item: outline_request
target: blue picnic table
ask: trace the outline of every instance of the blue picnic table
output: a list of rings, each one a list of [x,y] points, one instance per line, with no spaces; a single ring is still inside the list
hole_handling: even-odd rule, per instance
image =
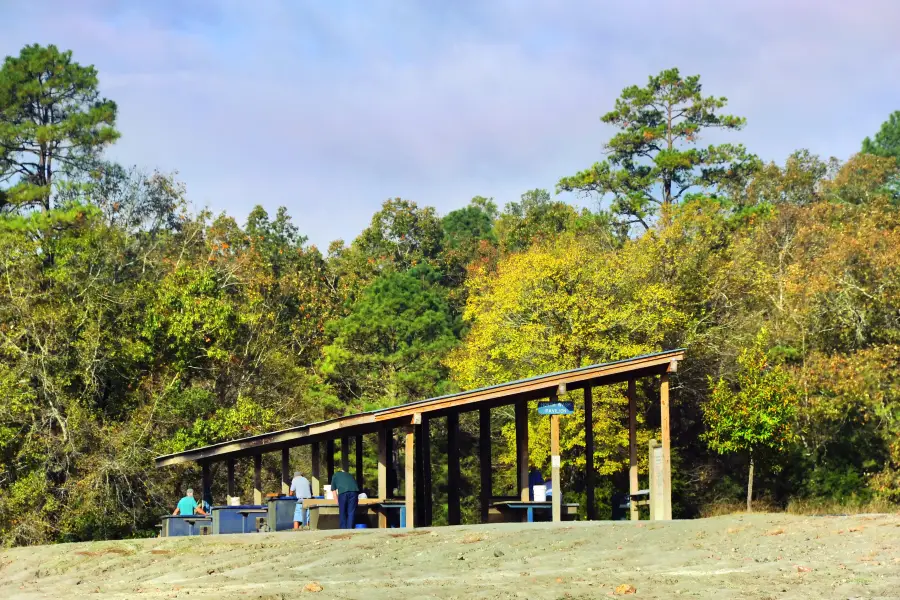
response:
[[[495,502],[491,505],[502,513],[509,514],[521,513],[524,512],[526,522],[533,523],[535,511],[552,511],[552,500],[546,501],[507,501]],[[577,515],[578,503],[563,503],[561,506],[562,517],[565,521],[567,516],[573,518]]]

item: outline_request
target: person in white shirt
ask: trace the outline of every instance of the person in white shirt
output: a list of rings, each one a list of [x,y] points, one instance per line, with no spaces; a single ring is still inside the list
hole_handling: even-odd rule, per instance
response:
[[[294,513],[294,529],[297,530],[302,527],[309,527],[310,508],[303,510],[303,500],[308,499],[312,497],[311,485],[308,479],[302,476],[301,472],[296,471],[290,487],[290,492],[297,497],[297,502]]]

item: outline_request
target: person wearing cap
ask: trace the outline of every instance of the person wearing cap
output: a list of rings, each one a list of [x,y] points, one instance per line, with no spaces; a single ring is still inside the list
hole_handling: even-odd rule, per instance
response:
[[[206,515],[206,511],[197,503],[193,496],[193,489],[189,488],[186,490],[186,494],[178,503],[172,515],[191,516],[195,514]]]
[[[302,476],[301,472],[297,470],[294,474],[289,491],[296,496],[297,500],[293,518],[294,522],[294,529],[297,530],[303,527],[308,527],[310,514],[310,509],[303,510],[303,500],[308,499],[312,497],[311,485],[308,479]]]

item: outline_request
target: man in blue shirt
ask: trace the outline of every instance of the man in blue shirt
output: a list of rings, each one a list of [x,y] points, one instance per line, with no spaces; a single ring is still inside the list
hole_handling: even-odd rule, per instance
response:
[[[172,515],[192,516],[196,513],[204,516],[207,514],[201,506],[196,501],[193,496],[193,489],[189,488],[186,492],[186,496],[179,501]]]

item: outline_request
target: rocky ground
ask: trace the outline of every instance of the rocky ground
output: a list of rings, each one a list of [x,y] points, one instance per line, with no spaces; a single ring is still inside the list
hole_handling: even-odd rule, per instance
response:
[[[292,532],[88,543],[12,549],[0,552],[0,598],[156,598],[229,599],[345,598],[372,600],[405,598],[578,599],[624,596],[632,598],[900,598],[900,515],[801,517],[777,514],[754,514],[668,522],[615,522],[473,526],[416,530]]]

